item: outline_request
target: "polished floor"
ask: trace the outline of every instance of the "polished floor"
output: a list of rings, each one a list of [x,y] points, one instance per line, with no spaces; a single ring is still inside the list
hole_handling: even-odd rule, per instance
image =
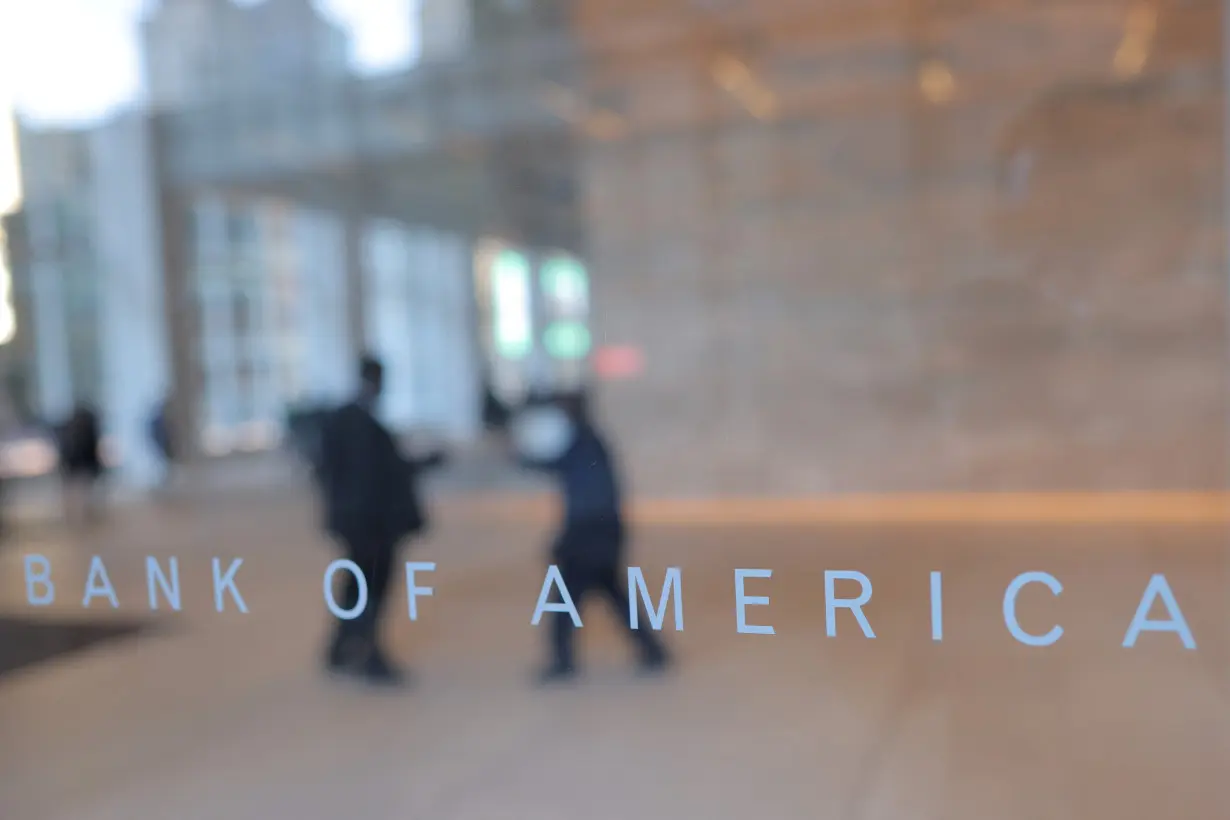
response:
[[[586,677],[575,687],[540,692],[528,684],[544,635],[529,623],[543,579],[538,555],[546,524],[532,510],[458,503],[442,509],[432,538],[408,557],[438,563],[413,624],[400,586],[390,611],[388,641],[417,674],[417,687],[405,693],[376,693],[326,680],[315,668],[325,618],[321,577],[332,555],[311,529],[312,512],[299,501],[233,499],[204,508],[128,509],[94,536],[35,530],[0,552],[0,616],[116,625],[152,617],[162,629],[61,653],[0,677],[0,815],[6,820],[411,818],[429,820],[520,818],[935,818],[940,819],[1222,818],[1230,801],[1230,605],[1230,547],[1224,522],[1117,522],[1110,515],[1075,523],[894,516],[846,523],[707,524],[702,514],[640,526],[634,552],[656,597],[666,566],[681,567],[685,630],[667,635],[681,663],[665,680],[637,680],[605,610],[591,605],[582,634]],[[1189,651],[1173,633],[1142,633],[1134,649],[1121,646],[1144,591],[1154,574],[1164,574],[1198,646]],[[836,612],[836,637],[826,636],[825,570],[864,572],[874,587],[864,611],[875,640],[866,638],[850,611]],[[1052,647],[1025,647],[1005,627],[1002,598],[1011,579],[1029,571],[1050,573],[1064,585],[1060,596],[1032,584],[1020,593],[1016,615],[1031,635],[1062,624],[1064,636]],[[149,613],[145,560],[178,557],[183,589],[183,611]],[[245,558],[235,580],[249,613],[215,612],[210,561]],[[23,559],[36,553],[48,558],[56,588],[56,604],[38,609],[24,603]],[[735,568],[772,569],[772,578],[748,578],[746,595],[770,597],[768,606],[748,606],[748,623],[774,626],[774,636],[736,632]],[[81,608],[91,555],[102,558],[120,606],[114,611],[102,597]],[[933,641],[929,578],[943,572],[943,641]],[[836,581],[835,594],[853,598],[857,582]]]

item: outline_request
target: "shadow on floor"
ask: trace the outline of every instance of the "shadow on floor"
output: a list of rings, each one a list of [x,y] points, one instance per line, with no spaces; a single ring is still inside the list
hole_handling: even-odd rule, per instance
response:
[[[52,661],[64,656],[90,649],[98,644],[132,639],[152,628],[152,624],[141,622],[109,622],[61,621],[7,617],[0,617],[0,679],[31,666]]]

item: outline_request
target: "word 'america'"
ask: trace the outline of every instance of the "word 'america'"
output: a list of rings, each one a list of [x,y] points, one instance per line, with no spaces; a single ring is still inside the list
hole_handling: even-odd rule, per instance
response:
[[[1196,642],[1165,575],[1155,573],[1148,581],[1121,644],[1131,649],[1143,632],[1173,633],[1185,649],[1196,650]],[[873,639],[877,636],[864,610],[873,597],[872,579],[860,571],[827,569],[824,573],[825,624],[827,637],[837,637],[839,612],[846,611],[865,638]],[[657,602],[653,598],[641,567],[627,568],[630,626],[641,629],[639,603],[643,604],[652,630],[663,630],[669,608],[676,632],[684,630],[682,568],[667,568]],[[324,573],[322,588],[324,602],[331,615],[344,620],[356,619],[368,605],[367,583],[360,568],[352,561],[340,559],[329,564]],[[1050,573],[1036,571],[1019,574],[1005,587],[1001,613],[1008,633],[1021,644],[1037,647],[1051,646],[1062,638],[1065,629],[1058,623],[1042,634],[1025,630],[1017,618],[1017,598],[1027,586],[1039,584],[1056,597],[1064,591],[1061,582]],[[750,593],[749,581],[756,581],[762,594],[773,575],[772,569],[742,568],[734,569],[734,619],[738,634],[775,635],[775,627],[766,622],[752,623],[753,609],[769,606],[770,596]],[[183,610],[178,558],[171,557],[164,563],[148,555],[144,563],[148,609],[158,612],[164,604],[173,611]],[[584,625],[558,566],[548,566],[530,622],[537,627],[546,613],[562,613],[579,628]],[[220,558],[211,559],[214,609],[249,614],[248,606],[238,586],[238,574],[244,559],[232,559],[224,569]],[[30,606],[43,607],[54,605],[58,593],[49,558],[33,553],[24,557],[25,598]],[[100,600],[117,610],[121,604],[102,558],[91,558],[80,606],[88,609]],[[434,588],[420,584],[420,575],[436,571],[436,563],[407,561],[404,565],[409,620],[418,620],[418,600],[433,596]],[[940,571],[930,572],[930,624],[932,641],[944,639],[943,578]],[[342,572],[353,576],[359,593],[354,607],[345,608],[337,602],[333,583]],[[1165,616],[1154,619],[1150,614],[1160,602]]]

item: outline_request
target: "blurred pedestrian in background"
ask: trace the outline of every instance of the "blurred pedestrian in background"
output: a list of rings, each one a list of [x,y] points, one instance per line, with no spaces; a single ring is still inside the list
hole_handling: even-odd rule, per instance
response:
[[[101,508],[100,487],[104,466],[101,450],[101,438],[100,423],[97,412],[87,404],[78,404],[65,424],[60,427],[58,437],[60,470],[65,519],[70,523],[91,523],[97,520]]]
[[[162,486],[164,490],[174,488],[177,477],[177,449],[172,429],[170,399],[164,399],[157,407],[150,421],[149,432],[151,441],[163,460],[163,473]]]
[[[330,414],[322,429],[317,475],[323,503],[326,530],[341,544],[344,556],[361,569],[367,586],[367,606],[355,619],[339,620],[326,652],[326,666],[330,671],[349,674],[380,684],[399,684],[405,677],[379,646],[378,627],[393,575],[399,545],[407,537],[422,533],[429,524],[419,497],[418,482],[420,471],[443,463],[443,454],[437,453],[418,460],[403,456],[392,434],[376,417],[376,407],[383,388],[384,370],[379,360],[367,355],[360,361],[360,388],[355,399]],[[359,601],[359,584],[352,574],[342,573],[345,579],[339,606],[344,610],[352,610]]]
[[[0,387],[0,441],[7,445],[11,444],[14,437],[18,432],[21,420],[12,393],[12,389]],[[10,519],[8,507],[11,464],[6,461],[0,464],[0,537],[6,536],[8,532]]]
[[[642,671],[655,672],[666,668],[669,656],[655,633],[648,628],[632,629],[624,559],[626,534],[622,506],[622,495],[614,458],[588,411],[584,398],[579,394],[551,400],[538,399],[528,406],[515,434],[522,464],[553,474],[563,499],[563,520],[551,547],[550,562],[558,567],[564,585],[578,611],[586,598],[595,593],[607,600],[637,646]],[[550,631],[550,659],[538,678],[542,684],[568,680],[576,676],[573,642],[574,623],[570,612],[555,612]],[[639,623],[648,623],[642,604]]]

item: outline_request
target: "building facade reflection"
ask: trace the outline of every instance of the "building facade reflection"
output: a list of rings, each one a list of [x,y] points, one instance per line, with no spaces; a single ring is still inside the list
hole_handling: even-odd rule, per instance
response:
[[[422,6],[432,37],[420,66],[367,80],[312,69],[312,80],[267,92],[256,86],[167,106],[148,121],[166,227],[206,191],[279,204],[255,222],[263,238],[281,218],[300,226],[271,239],[248,285],[216,285],[168,331],[174,384],[197,428],[251,424],[275,415],[275,404],[344,389],[343,363],[364,346],[380,346],[395,373],[389,411],[404,424],[453,420],[458,436],[476,430],[484,372],[501,399],[514,400],[540,382],[563,390],[586,384],[592,346],[637,349],[636,376],[606,390],[605,404],[648,491],[693,493],[1059,487],[1207,486],[1220,480],[1221,418],[1219,320],[1208,308],[1222,266],[1213,239],[1225,217],[1210,182],[1221,163],[1217,3],[934,4],[661,3],[435,3]],[[192,252],[168,228],[159,257],[166,282],[190,276]],[[1142,337],[1182,354],[1181,376],[1166,356],[1130,353]],[[236,327],[236,287],[251,310],[250,332]],[[183,371],[204,361],[209,375],[190,380]],[[1142,395],[1143,384],[1172,385],[1154,397]],[[1101,87],[1105,105],[1080,90]],[[1160,396],[1183,395],[1179,412]]]

